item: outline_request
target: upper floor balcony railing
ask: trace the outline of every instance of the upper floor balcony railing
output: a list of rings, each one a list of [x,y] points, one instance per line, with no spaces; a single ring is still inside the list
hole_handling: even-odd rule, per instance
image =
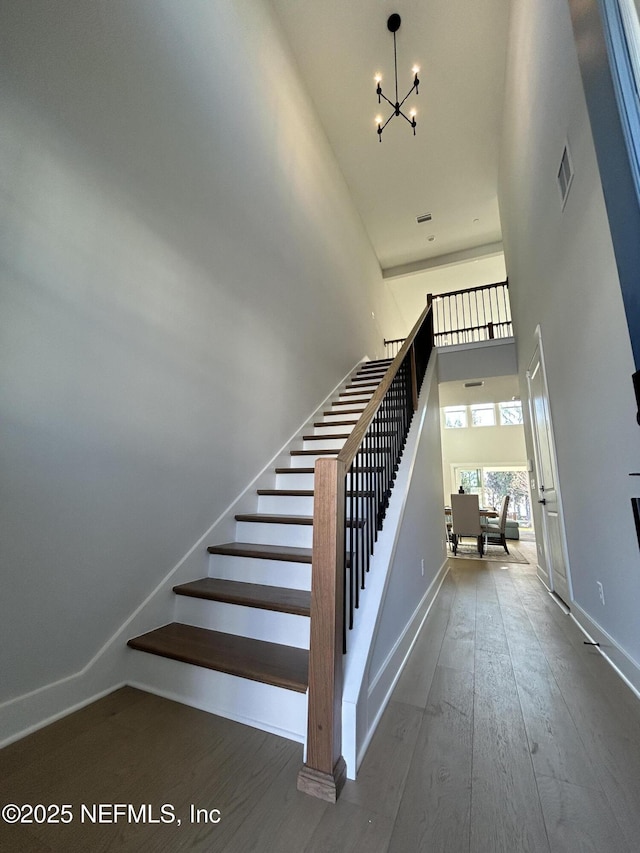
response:
[[[437,295],[432,297],[434,335],[434,346],[439,347],[511,337],[513,333],[508,287],[509,282],[505,281],[469,289],[454,291]],[[386,354],[392,357],[396,355],[405,339],[385,340]]]

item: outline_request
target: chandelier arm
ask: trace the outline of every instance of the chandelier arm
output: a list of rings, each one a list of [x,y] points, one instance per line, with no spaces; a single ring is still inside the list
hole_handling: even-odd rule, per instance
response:
[[[380,128],[380,133],[384,130],[393,117],[395,117],[395,112],[393,112],[388,118],[386,122]]]
[[[380,91],[379,96],[380,97],[381,96],[395,111],[396,106],[395,103],[391,102],[382,91]]]
[[[412,119],[408,117],[401,111],[399,111],[399,115],[403,117],[407,122],[413,126],[413,121],[414,123],[415,119],[412,120]]]
[[[400,108],[410,96],[413,92],[416,87],[415,82],[414,84],[400,104]]]

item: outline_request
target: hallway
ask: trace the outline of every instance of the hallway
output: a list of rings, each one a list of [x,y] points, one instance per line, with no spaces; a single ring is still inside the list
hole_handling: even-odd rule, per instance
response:
[[[456,559],[427,620],[364,761],[357,783],[348,782],[336,807],[297,793],[294,778],[301,763],[301,746],[129,688],[124,689],[0,752],[0,791],[2,803],[73,803],[74,821],[68,825],[0,826],[0,846],[3,851],[194,851],[324,853],[332,851],[467,853],[561,853],[634,851],[640,831],[640,703],[548,595],[536,577],[533,565]],[[163,803],[172,804],[183,825],[80,822],[80,803],[151,803],[156,817]],[[190,805],[220,811],[220,823],[190,823]]]

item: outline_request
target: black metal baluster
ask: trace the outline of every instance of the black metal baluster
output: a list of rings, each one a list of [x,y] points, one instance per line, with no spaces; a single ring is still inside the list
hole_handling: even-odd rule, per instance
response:
[[[353,623],[354,607],[359,607],[356,576],[353,569],[357,572],[357,567],[358,563],[357,556],[357,551],[354,547],[354,511],[353,502],[354,498],[353,489],[354,489],[353,462],[349,479],[349,495],[350,523],[349,530],[344,532],[349,534],[349,546],[350,564],[352,568],[350,576],[350,622],[349,627],[353,628]],[[355,461],[359,455],[356,454]]]

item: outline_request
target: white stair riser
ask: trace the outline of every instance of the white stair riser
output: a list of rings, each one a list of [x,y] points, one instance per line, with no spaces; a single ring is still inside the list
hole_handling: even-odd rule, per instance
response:
[[[337,434],[348,435],[353,430],[354,424],[339,424],[341,423],[334,424],[325,422],[320,426],[314,427],[314,435],[323,436]],[[349,420],[357,420],[357,416],[344,416]]]
[[[345,442],[345,439],[327,437],[320,440],[303,441],[303,445],[302,449],[307,450],[334,449],[338,451],[342,448]]]
[[[278,545],[312,548],[312,525],[248,522],[238,521],[236,525],[236,540],[240,542],[259,544]]]
[[[288,588],[311,590],[311,564],[246,557],[212,554],[209,558],[209,576],[222,579],[250,583],[255,583]]]
[[[291,456],[291,468],[302,467],[313,467],[318,458],[328,458],[337,456],[339,449],[335,449],[330,453],[316,453]],[[318,448],[308,448],[314,450],[318,450]]]
[[[367,403],[371,399],[372,393],[370,392],[361,392],[363,393],[352,394],[350,393],[346,396],[342,396],[338,398],[335,402],[345,403],[348,402]]]
[[[313,515],[313,497],[276,495],[260,495],[258,502],[258,513],[297,515]]]
[[[278,495],[260,496],[259,500],[258,509],[258,513],[313,516],[314,501],[313,497],[307,497]],[[362,499],[356,498],[356,504],[357,510],[356,514],[360,515],[360,508],[362,504]],[[350,512],[350,499],[347,493],[347,512]]]
[[[360,418],[366,406],[357,402],[355,405],[341,406],[332,407],[331,414],[324,417],[334,418],[332,419]]]
[[[281,474],[276,476],[276,481],[275,488],[280,489],[295,489],[314,490],[314,474],[302,474],[292,473],[290,474]],[[347,488],[349,486],[351,478],[347,477]],[[356,485],[358,484],[356,477]]]
[[[313,536],[313,525],[286,524],[255,522],[236,522],[237,534],[236,539],[246,543],[311,548]],[[350,529],[346,529],[347,545],[349,541]]]
[[[287,474],[276,474],[275,488],[280,489],[296,489],[313,490],[314,486],[314,474],[305,474],[289,473]],[[300,465],[296,467],[304,467]]]
[[[375,380],[369,378],[363,379],[358,378],[350,383],[352,387],[343,389],[348,392],[361,390],[369,394],[375,393],[376,388],[380,384]]]
[[[175,621],[198,627],[275,643],[309,649],[309,618],[294,614],[284,613],[222,602],[212,601],[177,594],[175,608]]]
[[[307,695],[297,692],[138,651],[129,650],[131,657],[129,663],[130,682],[135,686],[200,709],[303,743],[306,735]]]
[[[351,411],[352,407],[344,407],[349,409],[348,413],[343,412],[338,409],[331,411],[329,414],[323,415],[323,422],[328,425],[344,419],[353,420],[357,420],[360,416],[365,407],[361,406],[359,407],[353,407],[353,411]]]

